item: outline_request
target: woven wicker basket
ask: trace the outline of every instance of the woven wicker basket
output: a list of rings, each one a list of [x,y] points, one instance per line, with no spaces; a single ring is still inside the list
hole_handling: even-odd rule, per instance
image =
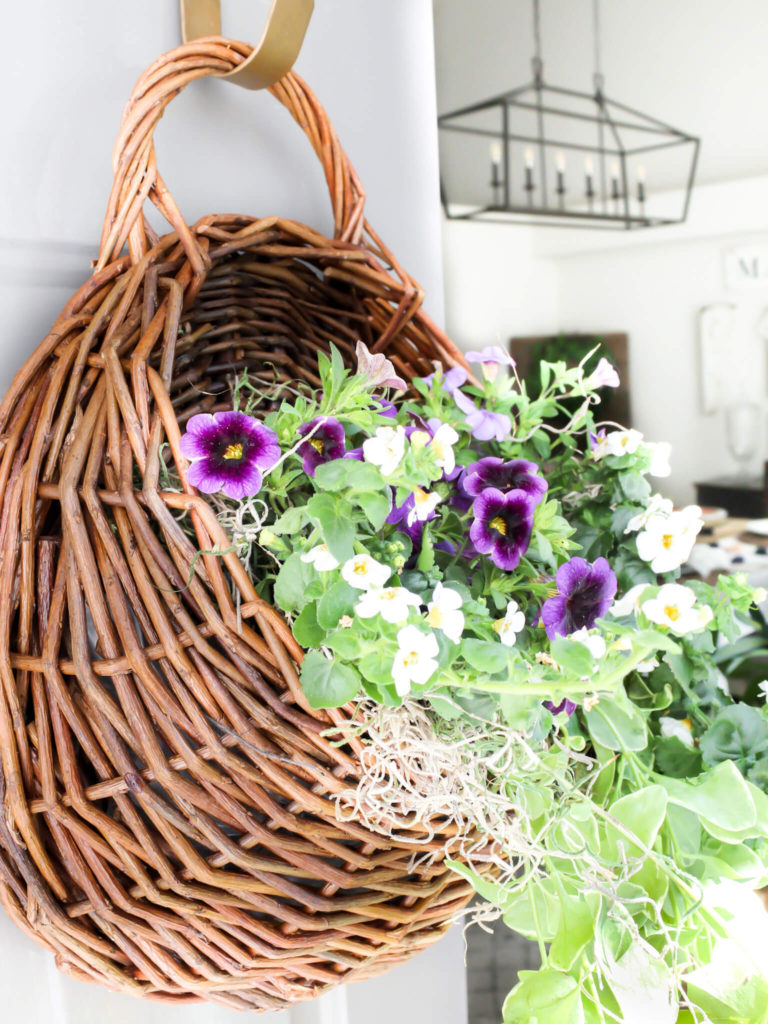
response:
[[[260,600],[235,554],[202,557],[187,587],[195,551],[230,546],[209,504],[186,484],[183,493],[164,493],[159,485],[161,446],[167,445],[184,480],[185,463],[179,452],[180,425],[192,414],[226,407],[232,372],[243,368],[315,383],[316,353],[333,341],[351,360],[357,339],[392,358],[403,377],[430,371],[430,360],[462,361],[451,342],[419,311],[423,295],[364,221],[364,192],[321,107],[301,79],[289,74],[271,90],[307,134],[326,173],[336,226],[332,240],[303,225],[274,217],[210,216],[188,227],[156,169],[152,132],[166,105],[189,81],[231,70],[251,51],[247,45],[212,37],[185,45],[156,61],[139,80],[125,112],[114,160],[115,180],[94,275],[69,301],[49,335],[19,373],[0,408],[0,587],[1,750],[0,899],[14,921],[53,952],[62,971],[129,993],[177,1002],[204,999],[243,1009],[276,1011],[336,984],[377,974],[438,938],[469,895],[466,886],[440,863],[410,870],[414,846],[389,840],[336,817],[335,795],[356,783],[361,745],[335,747],[321,734],[346,714],[310,710],[296,676],[302,654],[280,614]],[[157,238],[141,214],[149,196],[174,231]],[[195,545],[178,525],[179,510],[187,510],[198,537]]]

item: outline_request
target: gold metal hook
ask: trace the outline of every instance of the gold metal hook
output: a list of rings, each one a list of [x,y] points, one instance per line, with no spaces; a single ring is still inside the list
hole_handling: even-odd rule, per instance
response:
[[[273,0],[262,36],[249,58],[234,70],[220,77],[252,90],[268,88],[291,70],[298,56],[313,12],[314,0]],[[221,10],[221,0],[180,0],[182,36],[185,43],[201,37],[222,35]]]

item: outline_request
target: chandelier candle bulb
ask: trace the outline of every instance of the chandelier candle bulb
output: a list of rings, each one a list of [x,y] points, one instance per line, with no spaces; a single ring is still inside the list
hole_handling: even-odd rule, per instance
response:
[[[646,197],[645,188],[645,181],[646,175],[644,166],[638,166],[637,175],[637,200],[641,207],[644,205]]]
[[[594,180],[593,176],[594,170],[593,161],[591,157],[586,157],[584,163],[586,182],[586,197],[591,209],[595,193],[594,192]]]
[[[501,174],[502,148],[500,142],[493,142],[490,147],[491,169],[491,184],[494,189],[500,188],[502,183]]]
[[[556,153],[556,169],[557,177],[556,190],[560,203],[561,207],[563,203],[563,198],[566,190],[565,185],[565,175],[566,163],[564,154],[561,152]]]
[[[528,199],[529,205],[532,201],[532,194],[535,187],[533,178],[534,160],[534,152],[532,148],[527,147],[524,154],[525,166],[525,189],[528,195]]]

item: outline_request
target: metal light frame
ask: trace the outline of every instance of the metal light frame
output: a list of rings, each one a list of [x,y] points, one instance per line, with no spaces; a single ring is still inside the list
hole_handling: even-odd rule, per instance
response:
[[[531,224],[564,227],[629,230],[671,225],[685,222],[688,213],[700,148],[700,139],[606,96],[603,90],[603,77],[599,69],[599,37],[598,8],[595,0],[595,34],[596,68],[592,93],[545,84],[541,57],[538,0],[533,0],[536,55],[533,59],[533,81],[515,89],[440,116],[438,122],[440,130],[482,136],[500,143],[502,158],[499,176],[495,171],[489,184],[492,202],[452,208],[441,178],[441,198],[448,219]],[[692,148],[681,213],[678,217],[651,216],[646,213],[644,184],[638,183],[638,198],[631,197],[626,158],[683,145]],[[573,150],[594,156],[596,169],[591,191],[585,192],[585,207],[566,208],[562,178],[557,183],[558,205],[548,204],[547,154],[551,151]],[[524,187],[528,197],[525,203],[515,202],[512,193],[511,142],[535,147],[539,154],[537,184],[528,170]],[[595,125],[595,141],[579,143],[545,137],[544,120],[549,114]],[[512,130],[510,112],[516,108],[536,113],[537,134],[525,135]],[[501,130],[452,123],[464,117],[499,109]],[[647,133],[649,143],[635,146],[625,145],[623,139],[629,131]],[[584,102],[584,113],[562,106],[563,96]],[[619,165],[619,178],[612,177],[609,187],[608,160]],[[544,201],[537,206],[533,192],[539,192]]]

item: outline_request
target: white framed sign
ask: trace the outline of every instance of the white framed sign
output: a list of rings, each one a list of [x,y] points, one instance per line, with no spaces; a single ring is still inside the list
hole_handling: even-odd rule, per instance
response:
[[[740,290],[758,288],[768,288],[768,240],[766,242],[735,247],[725,251],[724,260],[725,285],[728,290]]]

